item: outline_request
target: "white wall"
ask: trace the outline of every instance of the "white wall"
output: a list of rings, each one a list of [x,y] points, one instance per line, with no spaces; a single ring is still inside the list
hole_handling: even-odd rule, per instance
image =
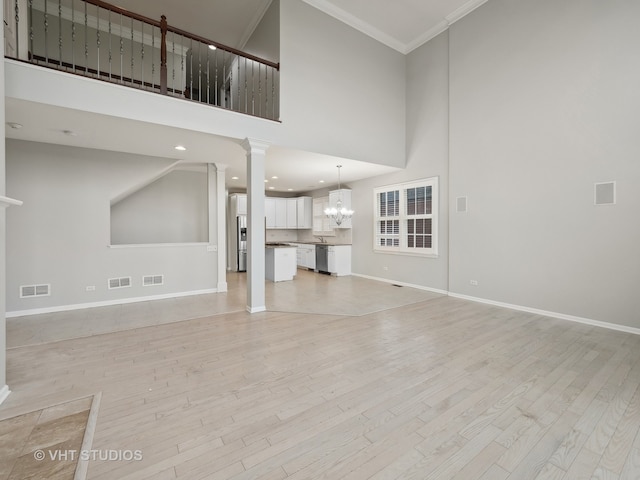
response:
[[[450,215],[450,290],[460,294],[633,327],[640,327],[640,254],[639,190],[640,178],[640,55],[639,2],[620,0],[600,2],[537,0],[518,1],[492,0],[450,27],[450,88],[451,118],[450,197],[468,196],[469,213]],[[616,180],[619,198],[616,206],[594,206],[594,182]],[[470,286],[471,278],[478,281],[478,287]]]
[[[243,48],[244,51],[273,62],[279,62],[280,56],[280,1],[276,0],[272,2]]]
[[[353,233],[352,269],[354,273],[446,291],[448,287],[448,33],[445,32],[407,56],[407,168],[397,173],[352,183]],[[439,178],[439,258],[373,253],[373,216],[374,204],[373,191],[375,187],[438,176]]]
[[[286,133],[281,144],[295,148],[393,166],[405,166],[405,60],[404,56],[299,0],[280,0],[280,6],[281,120]]]
[[[110,248],[110,200],[162,171],[173,161],[136,155],[10,140],[7,144],[7,191],[13,196],[24,200],[24,206],[7,211],[7,311],[12,312],[109,301],[130,298],[174,294],[213,289],[217,286],[216,253],[206,252],[206,244],[174,247],[126,248]],[[51,297],[19,299],[19,285],[51,284]],[[124,289],[107,290],[108,278],[131,276],[133,287]],[[165,274],[164,286],[141,287],[142,275]],[[86,286],[96,286],[95,291],[87,292]]]
[[[207,172],[179,171],[170,172],[159,179],[119,201],[111,206],[111,244],[183,243],[190,242],[208,242]]]

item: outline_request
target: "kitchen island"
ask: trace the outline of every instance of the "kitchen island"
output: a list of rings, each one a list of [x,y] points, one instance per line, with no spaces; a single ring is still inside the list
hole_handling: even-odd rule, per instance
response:
[[[265,246],[265,278],[273,282],[288,281],[293,280],[297,271],[297,265],[296,246],[280,243],[276,243],[270,244],[268,242]]]

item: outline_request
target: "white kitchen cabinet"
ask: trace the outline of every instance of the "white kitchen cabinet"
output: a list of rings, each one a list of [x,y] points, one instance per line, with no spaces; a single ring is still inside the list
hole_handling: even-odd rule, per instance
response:
[[[297,270],[296,267],[296,251],[295,247],[267,247],[265,250],[265,278],[274,282],[293,280]]]
[[[278,229],[287,228],[287,205],[286,198],[266,197],[265,203],[266,229]]]
[[[243,215],[247,215],[247,194],[230,194],[230,204],[232,216]]]
[[[312,197],[306,196],[296,198],[297,204],[297,229],[311,229],[313,226],[313,210]]]
[[[341,189],[339,190],[329,191],[329,208],[337,208],[338,199],[342,200],[342,207],[347,209],[351,209],[351,190],[347,189]],[[352,228],[352,223],[351,218],[345,220],[339,225],[332,219],[330,219],[330,228]]]
[[[339,276],[351,275],[351,245],[334,245],[328,247],[328,267],[329,273]]]
[[[286,229],[298,229],[297,220],[297,207],[298,205],[297,198],[285,198],[286,208]]]
[[[265,210],[266,224],[266,228],[271,229],[276,228],[276,199],[267,197],[265,200]]]

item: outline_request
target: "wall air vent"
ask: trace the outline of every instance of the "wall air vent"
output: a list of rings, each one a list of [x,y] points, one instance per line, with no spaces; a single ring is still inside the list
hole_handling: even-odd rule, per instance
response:
[[[461,197],[457,197],[456,200],[456,212],[460,213],[464,213],[467,212],[467,199],[466,195]]]
[[[147,276],[143,276],[143,286],[152,286],[163,285],[164,281],[164,275],[145,275]]]
[[[20,286],[20,298],[26,298],[44,296],[50,296],[50,284],[41,284],[37,285],[26,285]]]
[[[108,288],[110,289],[114,289],[131,287],[131,277],[122,277],[118,278],[112,278],[108,280]]]
[[[612,181],[608,182],[596,183],[594,185],[594,201],[595,205],[614,205],[616,202],[616,183]]]

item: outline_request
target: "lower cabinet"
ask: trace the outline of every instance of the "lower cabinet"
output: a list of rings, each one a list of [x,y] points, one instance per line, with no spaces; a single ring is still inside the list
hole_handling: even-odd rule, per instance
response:
[[[328,269],[331,274],[335,274],[337,276],[351,275],[351,245],[336,245],[334,246],[329,246],[328,251]]]

